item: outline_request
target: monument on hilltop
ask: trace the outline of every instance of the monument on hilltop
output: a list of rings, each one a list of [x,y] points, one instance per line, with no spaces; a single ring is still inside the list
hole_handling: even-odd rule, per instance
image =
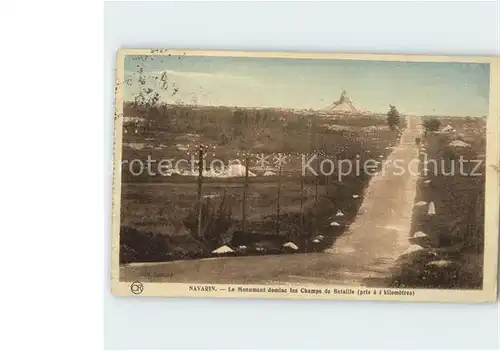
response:
[[[339,99],[331,104],[331,105],[324,109],[325,112],[332,113],[340,113],[342,114],[357,113],[361,112],[354,105],[352,101],[348,96],[346,91],[344,90],[343,90]]]

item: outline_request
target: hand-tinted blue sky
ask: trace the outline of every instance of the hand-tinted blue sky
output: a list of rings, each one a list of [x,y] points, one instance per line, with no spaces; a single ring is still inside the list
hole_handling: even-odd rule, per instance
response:
[[[140,89],[137,72],[141,66],[145,75],[161,77],[166,71],[171,90],[162,92],[159,79],[146,79],[146,86],[160,92],[162,97],[170,102],[179,101],[204,105],[223,105],[227,106],[305,108],[320,109],[326,107],[339,98],[341,91],[345,89],[357,108],[374,112],[386,112],[390,103],[394,105],[403,113],[466,116],[482,116],[488,114],[489,84],[489,68],[488,64],[466,63],[404,62],[335,60],[188,56],[149,56],[147,60],[137,60],[130,56],[125,58],[125,78],[130,84],[125,84],[125,100],[133,100]],[[179,88],[175,96],[171,97],[173,82]]]

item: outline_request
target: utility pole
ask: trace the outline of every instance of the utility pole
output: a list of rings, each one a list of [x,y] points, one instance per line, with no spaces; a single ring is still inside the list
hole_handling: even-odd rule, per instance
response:
[[[248,189],[248,183],[249,171],[248,169],[249,165],[248,158],[248,154],[246,154],[245,157],[245,170],[244,185],[243,189],[242,210],[242,230],[245,234],[246,230],[246,212],[247,204],[246,204]]]
[[[301,232],[303,232],[304,222],[303,205],[304,189],[304,175],[301,174],[300,177],[300,228]]]
[[[318,174],[315,179],[315,203],[319,202],[318,201],[319,187],[319,174],[320,170],[319,163],[319,156],[316,160],[316,171]]]
[[[203,149],[202,145],[199,146],[198,155],[198,187],[197,191],[198,203],[198,228],[197,233],[199,238],[203,237],[202,236],[202,232],[201,234],[202,228],[202,189],[203,159]]]
[[[477,232],[478,227],[477,218],[482,218],[483,216],[477,214],[481,211],[480,205],[478,208],[478,203],[479,195],[477,191],[474,191],[470,202],[469,207],[467,222],[467,227],[468,233],[474,237],[477,233]],[[477,248],[477,241],[474,242],[475,248],[476,250]]]
[[[319,193],[319,177],[320,177],[318,172],[320,172],[319,168],[319,159],[317,159],[316,162],[316,166],[318,175],[316,176],[315,183],[315,193],[314,212],[314,232],[316,236],[317,234],[317,221],[318,223],[317,214],[318,203]]]
[[[282,167],[281,163],[279,167],[278,180],[277,197],[277,201],[276,220],[276,235],[279,235],[280,233],[280,203],[281,183]]]

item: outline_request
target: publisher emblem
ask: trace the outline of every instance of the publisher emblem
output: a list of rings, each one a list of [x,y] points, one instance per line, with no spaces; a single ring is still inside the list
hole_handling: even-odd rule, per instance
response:
[[[132,293],[137,295],[142,293],[144,288],[142,283],[138,281],[136,281],[132,283],[130,287]]]

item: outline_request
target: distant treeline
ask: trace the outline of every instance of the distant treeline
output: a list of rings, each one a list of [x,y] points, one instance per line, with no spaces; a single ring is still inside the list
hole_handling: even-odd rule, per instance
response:
[[[322,120],[341,125],[357,126],[386,125],[386,116],[383,114],[350,114],[347,119],[345,115],[338,114],[334,115],[330,115],[311,110],[295,111],[286,109],[270,108],[253,108],[218,106],[167,105],[162,104],[146,108],[142,106],[138,106],[133,102],[124,102],[123,109],[123,115],[126,117],[141,117],[150,120],[161,120],[166,123],[172,118],[181,117],[187,118],[198,117],[202,117],[209,121],[213,118],[221,119],[231,119],[235,122],[245,124],[254,124],[265,123],[271,121],[281,121],[282,117],[290,122],[304,120]]]

